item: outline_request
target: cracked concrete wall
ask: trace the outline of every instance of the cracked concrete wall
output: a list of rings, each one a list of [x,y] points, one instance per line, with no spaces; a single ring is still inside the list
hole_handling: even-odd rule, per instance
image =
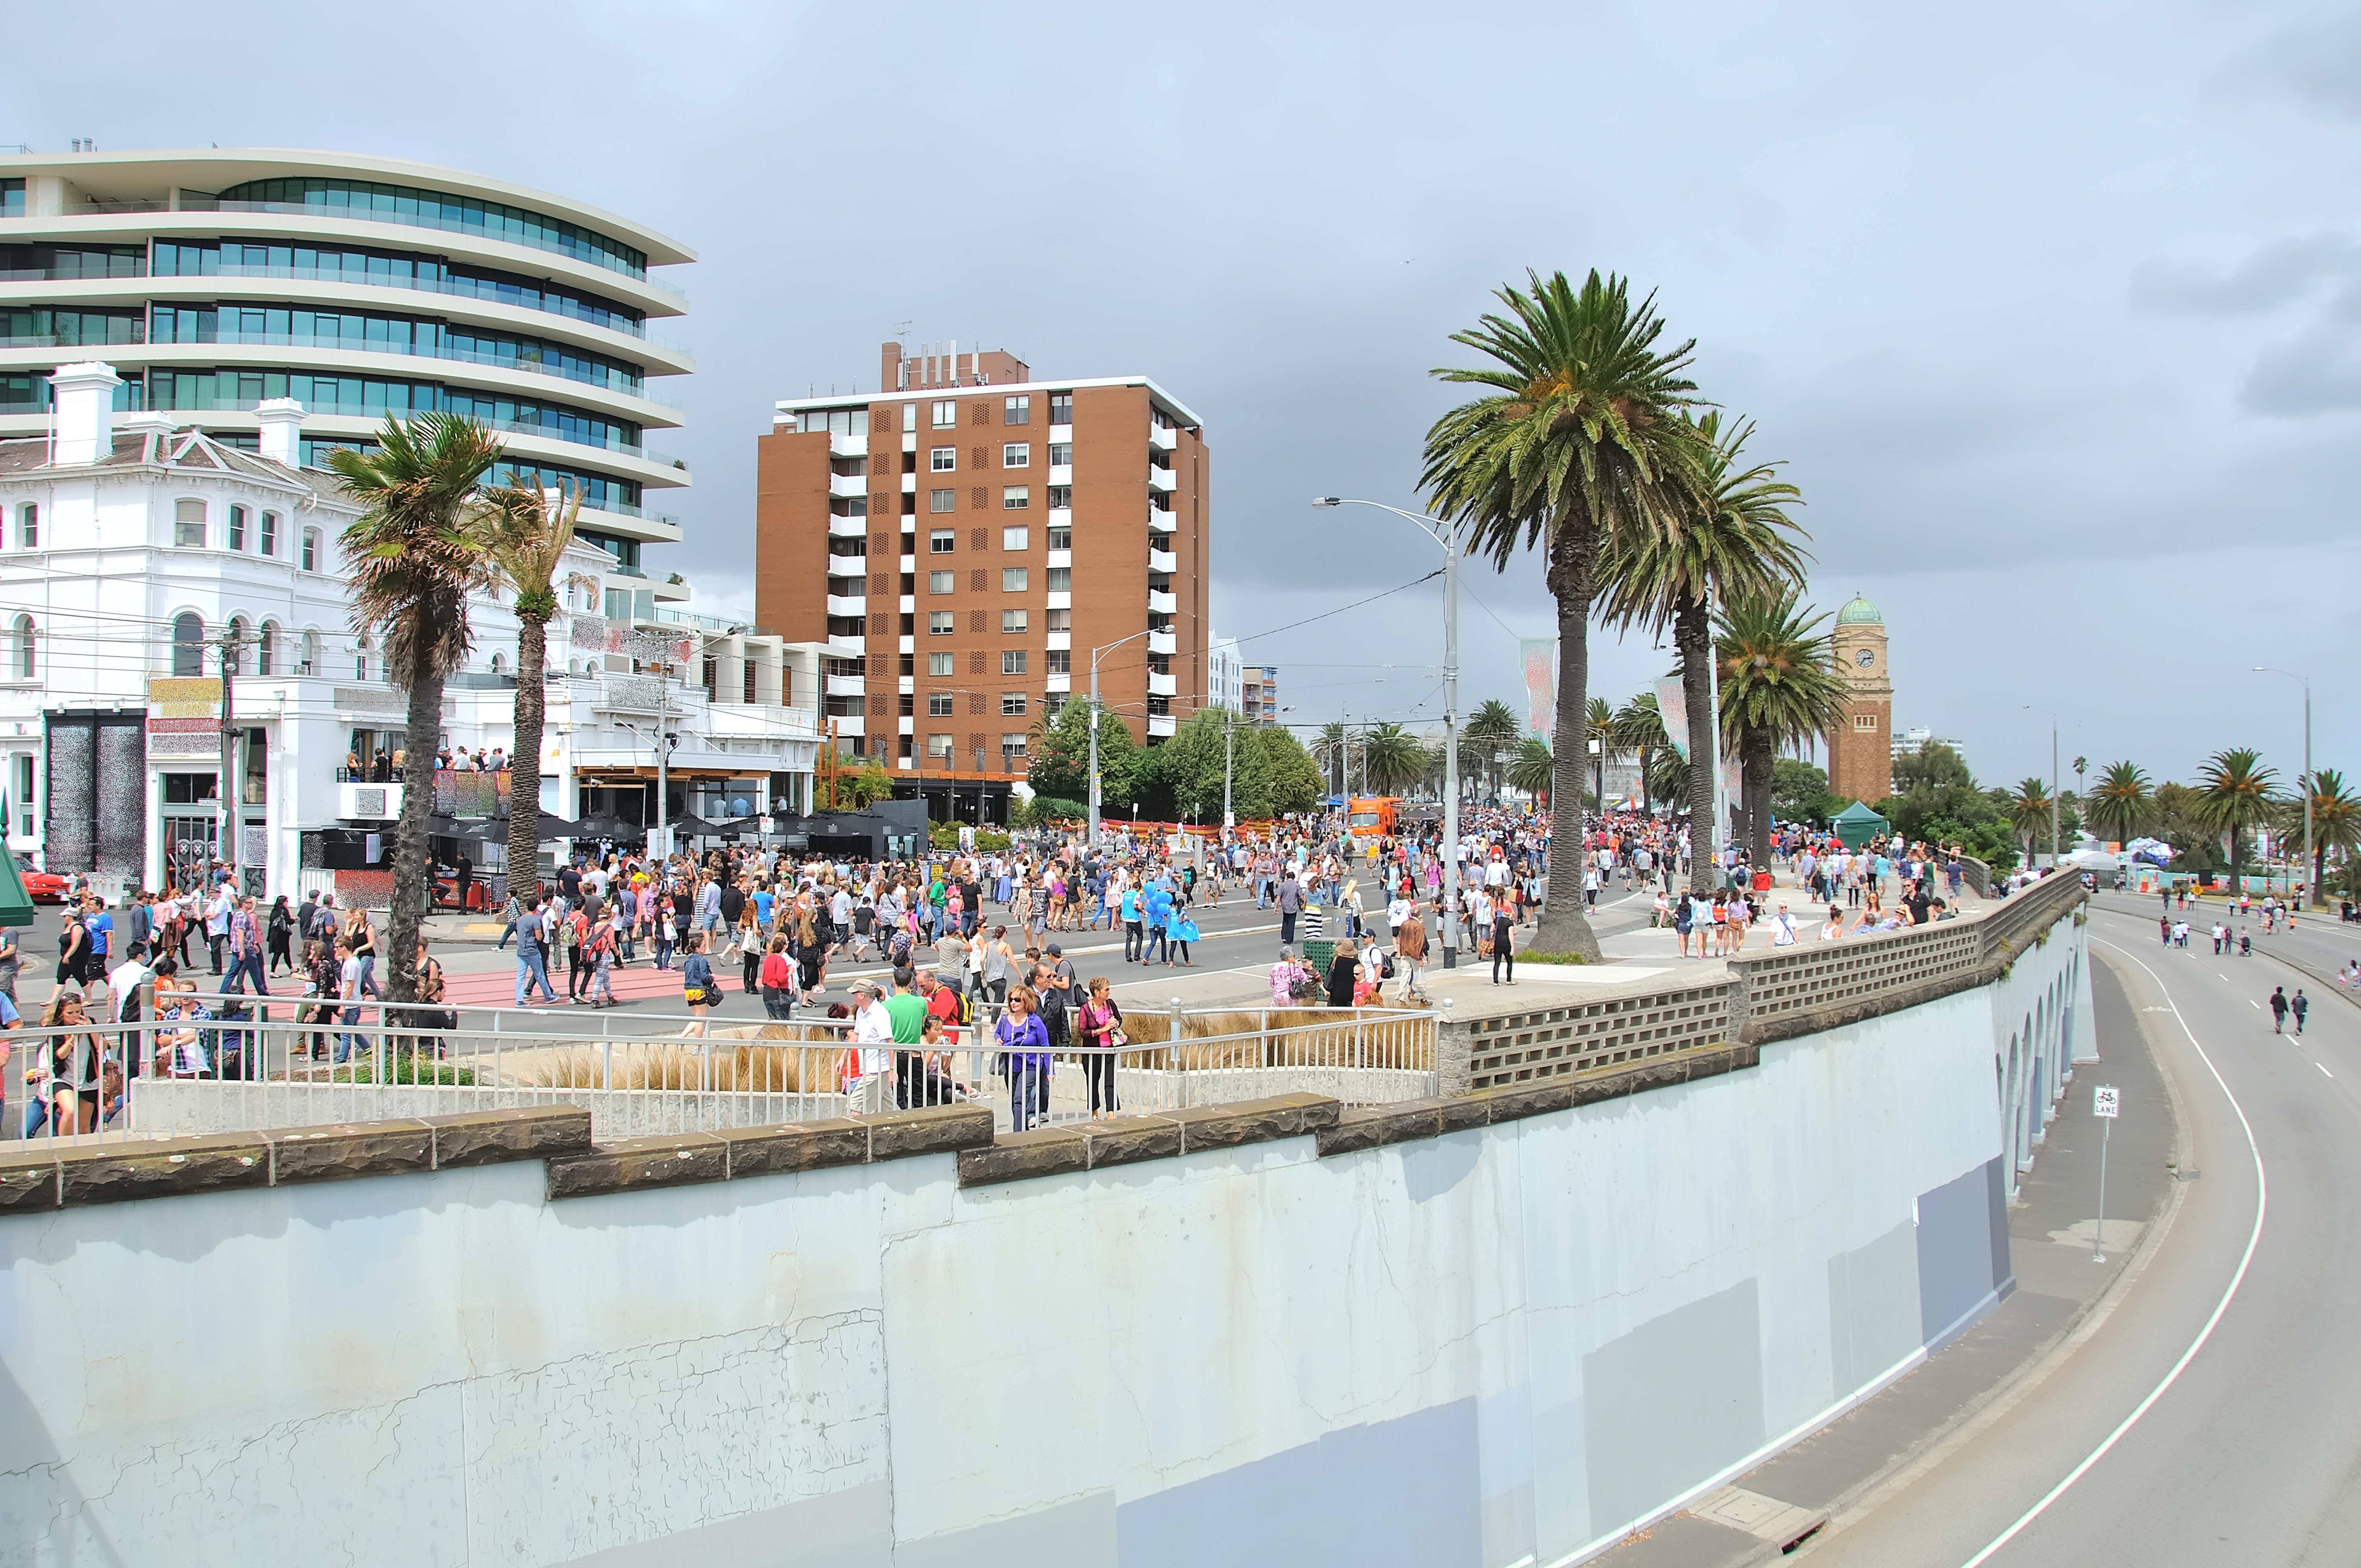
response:
[[[537,1163],[65,1210],[0,1223],[0,1563],[549,1564],[924,1568],[934,1563],[1150,1568],[1179,1562],[1510,1564],[1578,1555],[1762,1449],[1798,1434],[1918,1354],[1923,1319],[2006,1264],[1967,1192],[2002,1151],[1991,1001],[1980,992],[1765,1048],[1759,1068],[1532,1119],[1322,1159],[1309,1137],[961,1190],[949,1156],[548,1203]]]

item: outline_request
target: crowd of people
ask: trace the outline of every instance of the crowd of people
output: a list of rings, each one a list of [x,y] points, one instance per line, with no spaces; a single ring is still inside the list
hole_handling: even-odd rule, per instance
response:
[[[1007,1079],[1015,1124],[1028,1126],[1047,1106],[1047,1080],[1058,1053],[1127,1042],[1112,976],[1080,977],[1060,938],[1121,928],[1125,967],[1193,968],[1200,915],[1231,896],[1277,916],[1279,950],[1268,980],[1273,1007],[1423,1005],[1437,948],[1472,951],[1494,984],[1515,985],[1518,934],[1537,925],[1549,883],[1549,822],[1530,811],[1477,807],[1462,819],[1455,905],[1438,824],[1404,822],[1397,831],[1354,834],[1339,817],[1312,817],[1192,842],[1110,829],[1095,846],[1072,834],[1041,833],[1001,851],[963,849],[876,863],[736,845],[659,857],[609,843],[578,852],[543,883],[510,890],[497,945],[516,947],[515,1004],[617,1006],[616,971],[636,966],[678,974],[690,1038],[705,1036],[732,982],[773,1021],[826,1015],[846,1035],[840,1086],[871,1109],[970,1098],[983,1091],[954,1070],[960,1047],[992,1042],[993,1076]],[[218,866],[191,885],[139,894],[116,912],[82,898],[63,920],[53,1012],[114,1002],[115,1024],[136,1022],[141,985],[154,982],[151,1027],[43,1051],[26,1117],[66,1130],[104,1123],[126,1076],[242,1071],[240,1025],[283,975],[295,993],[293,1055],[346,1063],[374,1047],[360,1027],[365,1009],[381,1006],[379,934],[368,913],[321,894],[261,908]],[[1645,815],[1609,814],[1588,821],[1582,846],[1582,897],[1595,908],[1603,891],[1654,892],[1650,926],[1671,930],[1682,958],[1741,954],[1757,925],[1776,948],[1803,939],[1779,883],[1826,911],[1821,940],[1952,918],[1964,876],[1959,849],[1874,839],[1858,850],[1798,828],[1783,828],[1760,867],[1743,849],[1724,847],[1706,887],[1692,883],[1686,828]],[[421,941],[417,1026],[449,1029],[443,970]],[[1116,1100],[1112,1057],[1085,1057],[1092,1114],[1112,1114]],[[15,939],[0,935],[0,1008],[14,1015]],[[881,968],[830,1002],[829,969],[847,963]],[[213,984],[200,992],[191,945]]]

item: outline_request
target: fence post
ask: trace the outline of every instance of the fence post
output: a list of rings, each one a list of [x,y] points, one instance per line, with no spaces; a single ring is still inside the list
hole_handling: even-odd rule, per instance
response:
[[[1180,997],[1176,996],[1170,999],[1170,1043],[1178,1092],[1178,1109],[1189,1108],[1191,1102],[1188,1091],[1186,1061],[1182,1047],[1185,1016],[1183,1003]]]

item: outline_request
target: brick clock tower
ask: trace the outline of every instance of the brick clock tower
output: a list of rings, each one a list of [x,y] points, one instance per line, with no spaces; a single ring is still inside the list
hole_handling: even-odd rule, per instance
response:
[[[1847,693],[1839,720],[1828,735],[1830,792],[1874,806],[1892,794],[1891,752],[1892,685],[1887,664],[1887,635],[1880,611],[1858,594],[1839,610],[1831,638],[1837,674]]]

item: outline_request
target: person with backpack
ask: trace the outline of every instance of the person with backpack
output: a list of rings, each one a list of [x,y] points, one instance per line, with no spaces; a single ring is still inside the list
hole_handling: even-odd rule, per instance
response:
[[[711,1008],[722,999],[714,981],[710,963],[705,950],[707,943],[706,933],[699,929],[691,933],[687,942],[688,955],[683,965],[684,1002],[692,1015],[692,1023],[682,1031],[682,1037],[703,1038],[708,1033],[707,1018]]]
[[[620,944],[616,910],[609,906],[601,912],[599,920],[582,933],[581,961],[590,965],[592,975],[588,1001],[593,1007],[612,1007],[618,1003],[611,988],[611,974]]]

